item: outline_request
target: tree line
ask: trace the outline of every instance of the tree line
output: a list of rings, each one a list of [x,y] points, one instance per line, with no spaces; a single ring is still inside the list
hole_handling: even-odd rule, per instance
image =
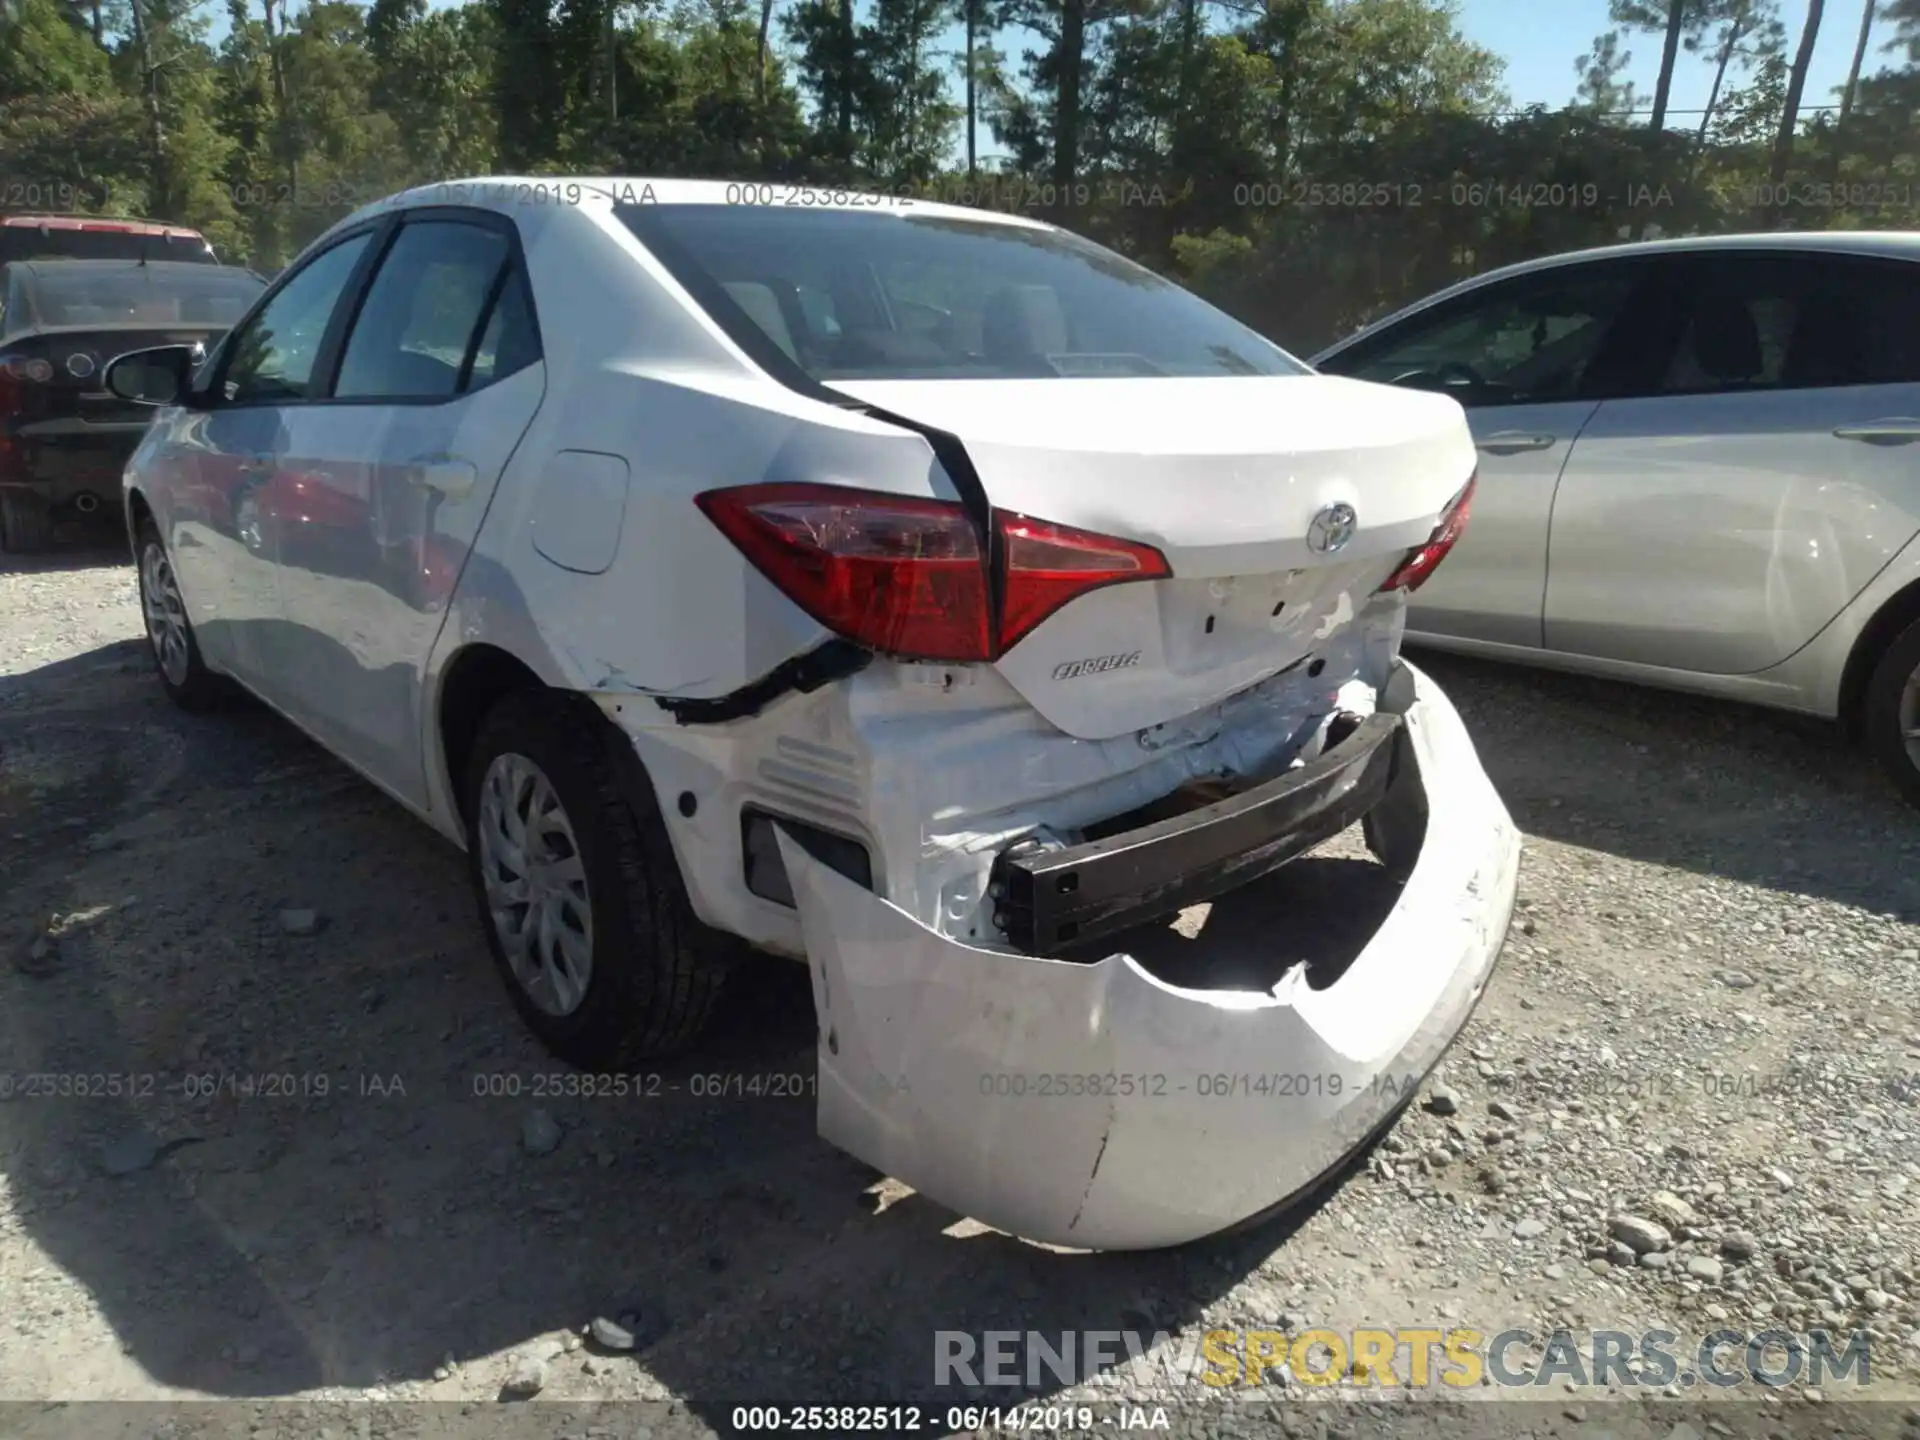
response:
[[[1562,108],[1512,106],[1497,55],[1463,37],[1449,0],[602,0],[476,0],[433,11],[421,0],[229,0],[217,37],[212,0],[0,0],[0,209],[138,214],[195,225],[228,255],[270,272],[355,205],[415,183],[475,174],[633,174],[860,187],[1031,212],[1070,226],[1180,279],[1286,344],[1307,351],[1385,309],[1468,274],[1532,255],[1650,235],[1767,228],[1888,228],[1920,225],[1920,0],[1810,0],[1804,23],[1790,34],[1775,0],[1612,0],[1611,28],[1569,66],[1575,97]],[[1833,96],[1808,94],[1807,71],[1823,23],[1858,23],[1851,69]],[[1669,102],[1681,55],[1702,58],[1714,75],[1704,108],[1682,115]],[[1638,45],[1659,46],[1658,83],[1647,97],[1623,77]]]

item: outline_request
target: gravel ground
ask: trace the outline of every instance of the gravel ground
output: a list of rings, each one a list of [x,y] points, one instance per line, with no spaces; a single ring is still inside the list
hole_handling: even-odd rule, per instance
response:
[[[816,1139],[807,1098],[696,1098],[705,1074],[812,1075],[812,1017],[803,971],[768,960],[730,1004],[717,1037],[650,1097],[582,1099],[519,1028],[490,969],[456,853],[273,716],[251,706],[209,719],[174,712],[147,670],[130,563],[104,547],[0,566],[0,1066],[14,1082],[0,1100],[0,1402],[0,1432],[124,1434],[436,1434],[495,1418],[501,1434],[674,1434],[727,1429],[734,1402],[920,1402],[937,1434],[951,1404],[1008,1403],[1020,1393],[933,1388],[934,1332],[1401,1326],[1703,1332],[1866,1328],[1876,1409],[1794,1383],[1760,1404],[1748,1385],[1679,1428],[1665,1411],[1649,1434],[1920,1433],[1920,824],[1824,726],[1627,687],[1421,657],[1458,703],[1527,840],[1520,911],[1491,991],[1436,1082],[1342,1184],[1314,1205],[1250,1234],[1150,1256],[1065,1256],[990,1233],[875,1175]],[[1183,1432],[1405,1433],[1407,1408],[1354,1385],[1310,1386],[1277,1371],[1261,1393],[1314,1404],[1205,1407],[1151,1359],[1090,1385],[1023,1393],[1028,1400],[1158,1403]],[[1534,1435],[1628,1433],[1622,1385],[1577,1387],[1552,1369],[1521,1403],[1475,1406],[1457,1434],[1492,1434],[1513,1415]],[[1326,912],[1331,858],[1322,857],[1268,898],[1286,914]],[[210,1409],[47,1411],[44,1401],[228,1401]]]

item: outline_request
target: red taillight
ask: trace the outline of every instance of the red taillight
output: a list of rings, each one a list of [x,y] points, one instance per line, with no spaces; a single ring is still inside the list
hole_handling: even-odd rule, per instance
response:
[[[701,509],[761,572],[807,613],[836,633],[877,650],[923,658],[962,661],[991,659],[987,570],[972,523],[959,504],[809,484],[777,483],[706,492],[695,498]]]
[[[1005,566],[999,638],[999,653],[1006,651],[1068,601],[1092,589],[1133,580],[1164,578],[1170,574],[1165,557],[1153,547],[996,511],[995,519]]]
[[[1425,583],[1456,543],[1469,519],[1471,503],[1477,481],[1477,472],[1450,503],[1429,540],[1409,553],[1403,561],[1379,588],[1381,592],[1404,590],[1410,594]]]
[[[994,514],[1001,597],[996,625],[990,564],[967,512],[958,503],[822,485],[781,483],[709,491],[695,498],[704,513],[768,579],[823,625],[856,643],[902,657],[962,662],[994,660],[1073,597],[1108,584],[1168,575],[1165,558],[1149,547],[1002,512]]]

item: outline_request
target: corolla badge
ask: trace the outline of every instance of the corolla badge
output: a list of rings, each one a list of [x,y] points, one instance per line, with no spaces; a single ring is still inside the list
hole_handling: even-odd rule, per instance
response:
[[[1308,528],[1306,540],[1309,549],[1318,554],[1331,554],[1340,550],[1351,540],[1357,529],[1357,515],[1354,507],[1344,502],[1337,502],[1322,507],[1315,515]]]

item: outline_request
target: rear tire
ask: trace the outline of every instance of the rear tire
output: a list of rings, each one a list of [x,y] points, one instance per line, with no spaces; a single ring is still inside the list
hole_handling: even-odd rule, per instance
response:
[[[1864,733],[1870,748],[1907,802],[1920,807],[1920,620],[1916,620],[1895,638],[1877,665],[1864,695]]]
[[[41,497],[27,492],[8,489],[0,491],[0,550],[21,554],[42,553],[51,547],[53,538],[52,510]]]
[[[233,687],[205,665],[167,552],[156,526],[150,519],[142,522],[137,532],[135,559],[142,611],[155,670],[170,699],[184,710],[198,713],[223,707],[234,697]]]
[[[520,1017],[554,1055],[584,1070],[607,1071],[684,1050],[700,1037],[721,994],[738,943],[700,923],[693,913],[650,784],[622,786],[611,746],[628,742],[565,700],[544,691],[506,697],[480,724],[464,779],[469,871],[491,951]]]

